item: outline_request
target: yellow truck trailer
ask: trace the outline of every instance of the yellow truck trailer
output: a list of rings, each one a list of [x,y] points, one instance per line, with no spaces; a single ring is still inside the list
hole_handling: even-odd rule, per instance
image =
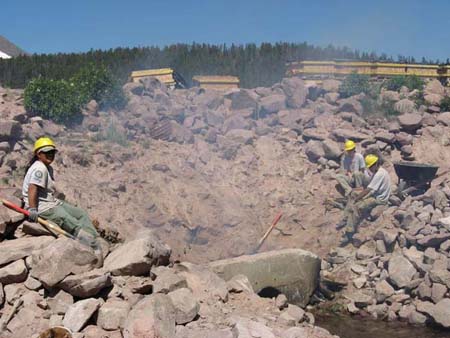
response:
[[[392,63],[376,62],[342,61],[302,61],[300,62],[292,62],[287,64],[287,68],[286,75],[290,76],[313,77],[342,77],[354,73],[378,77],[389,77],[402,75],[405,76],[417,76],[427,78],[443,78],[445,79],[450,77],[450,66],[415,64]]]
[[[215,75],[213,76],[210,75],[206,76],[194,76],[192,80],[194,86],[198,86],[198,87],[217,90],[226,90],[234,88],[239,88],[240,81],[238,77],[232,76],[221,76]]]
[[[158,79],[162,83],[163,83],[170,88],[176,88],[180,87],[183,88],[187,86],[183,78],[175,71],[171,68],[162,68],[160,69],[153,69],[134,71],[131,73],[130,78],[132,82],[138,82],[142,79],[149,77],[153,77]]]

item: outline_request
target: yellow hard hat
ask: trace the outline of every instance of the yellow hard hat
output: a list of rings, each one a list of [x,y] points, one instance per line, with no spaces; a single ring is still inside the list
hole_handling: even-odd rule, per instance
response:
[[[351,140],[347,140],[344,147],[345,151],[350,151],[356,148],[356,146],[355,142]]]
[[[36,154],[40,149],[41,151],[45,148],[49,150],[56,150],[56,148],[55,144],[52,139],[51,139],[48,137],[42,137],[37,140],[36,141],[34,145],[34,150],[33,150]]]
[[[368,154],[365,158],[366,167],[369,168],[375,164],[378,161],[379,157],[373,154]]]

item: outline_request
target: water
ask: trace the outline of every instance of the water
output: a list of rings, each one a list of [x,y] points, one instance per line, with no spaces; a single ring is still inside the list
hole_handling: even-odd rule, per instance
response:
[[[331,315],[316,315],[316,325],[326,329],[333,334],[337,335],[341,338],[415,338],[450,338],[450,331],[446,331],[428,327],[416,327],[408,325],[404,323],[396,322],[391,322],[375,321],[369,318],[360,318],[330,314]]]

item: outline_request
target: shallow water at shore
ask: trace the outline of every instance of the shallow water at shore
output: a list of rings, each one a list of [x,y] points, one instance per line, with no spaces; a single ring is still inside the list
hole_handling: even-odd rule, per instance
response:
[[[359,318],[347,316],[341,316],[332,314],[326,315],[316,315],[316,325],[326,329],[333,334],[337,335],[341,338],[412,338],[450,338],[450,331],[446,331],[434,328],[426,327],[417,327],[398,322],[392,322],[376,321],[369,318]]]

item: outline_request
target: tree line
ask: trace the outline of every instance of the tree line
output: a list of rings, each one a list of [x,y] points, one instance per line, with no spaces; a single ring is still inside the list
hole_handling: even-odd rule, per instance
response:
[[[0,84],[5,87],[16,88],[24,88],[31,79],[41,77],[59,80],[67,80],[74,76],[81,68],[91,64],[104,66],[122,83],[126,83],[131,71],[147,69],[171,67],[183,76],[189,85],[194,75],[234,75],[240,78],[242,87],[270,86],[283,78],[286,68],[285,63],[291,61],[345,59],[368,61],[380,60],[385,61],[393,61],[392,57],[383,54],[379,56],[375,53],[360,52],[346,47],[337,47],[330,45],[326,47],[319,47],[305,43],[270,43],[238,45],[186,44],[176,44],[163,47],[154,47],[118,48],[107,50],[93,50],[84,53],[54,54],[40,54],[26,55],[8,59],[0,59]],[[416,60],[399,55],[398,60],[403,62]],[[422,59],[423,64],[428,62]]]

